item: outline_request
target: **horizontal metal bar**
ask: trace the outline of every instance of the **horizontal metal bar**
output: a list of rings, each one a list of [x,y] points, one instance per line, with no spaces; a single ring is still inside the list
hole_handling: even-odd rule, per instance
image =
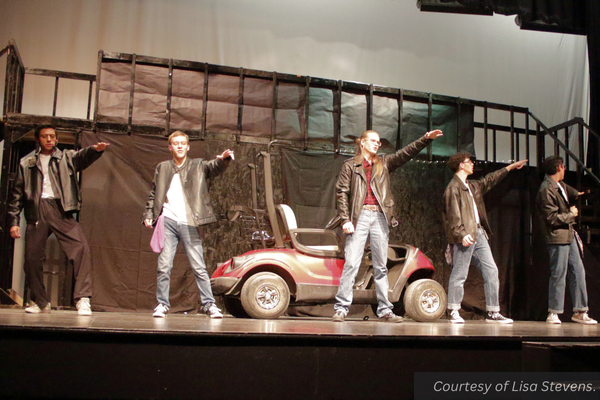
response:
[[[492,129],[498,131],[507,132],[511,132],[511,127],[509,126],[498,125],[494,124],[489,124],[488,122],[487,127],[488,129]],[[526,129],[524,128],[513,127],[512,131],[517,133],[524,134],[526,133]],[[477,128],[485,129],[485,123],[481,122],[474,122],[474,127]],[[536,131],[530,129],[529,131],[529,135],[533,135],[534,136],[536,135]]]
[[[94,82],[96,79],[96,75],[85,74],[60,71],[49,70],[43,69],[37,69],[25,68],[25,73],[31,75],[38,75],[59,78],[65,78],[69,79],[89,81]]]
[[[548,130],[553,131],[557,131],[583,122],[583,120],[581,117],[577,117],[570,120],[554,126],[553,127],[549,127]]]

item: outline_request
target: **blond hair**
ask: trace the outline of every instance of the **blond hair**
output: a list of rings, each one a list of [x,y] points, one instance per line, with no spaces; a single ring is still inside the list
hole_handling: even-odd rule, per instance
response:
[[[171,143],[173,138],[181,136],[185,137],[187,143],[189,144],[189,139],[188,135],[181,131],[177,130],[170,134],[169,138],[168,136],[168,140],[169,146]]]

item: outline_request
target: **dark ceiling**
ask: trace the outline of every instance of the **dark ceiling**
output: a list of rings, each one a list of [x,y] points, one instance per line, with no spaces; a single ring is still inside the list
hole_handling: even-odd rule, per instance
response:
[[[586,35],[588,31],[586,24],[586,11],[587,1],[598,1],[596,0],[417,0],[417,7],[423,12],[437,12],[482,15],[493,15],[494,13],[506,15],[515,15],[515,22],[522,29],[571,34]]]

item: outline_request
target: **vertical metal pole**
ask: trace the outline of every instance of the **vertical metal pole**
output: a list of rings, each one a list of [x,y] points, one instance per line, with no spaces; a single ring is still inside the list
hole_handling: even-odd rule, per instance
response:
[[[492,133],[493,141],[493,162],[497,162],[497,133],[496,129],[493,129]]]
[[[270,141],[276,140],[276,123],[277,119],[278,99],[278,85],[279,85],[276,72],[273,72],[272,85],[273,83],[272,98],[272,107],[271,124]]]
[[[524,114],[525,122],[525,157],[524,159],[530,160],[530,136],[529,127],[530,129],[529,122],[529,111],[528,108]]]
[[[132,67],[130,83],[129,109],[128,112],[128,134],[131,134],[132,120],[133,109],[134,97],[135,82],[136,60],[136,54],[132,54]]]
[[[427,130],[428,132],[432,130],[432,105],[433,107],[432,93],[429,93],[428,100],[428,111],[427,126]],[[432,148],[431,144],[427,146],[427,160],[431,161],[432,159]]]
[[[333,98],[333,111],[334,125],[333,140],[334,150],[336,153],[339,152],[341,139],[341,119],[342,107],[341,105],[343,93],[342,94],[343,82],[338,79],[337,83]]]
[[[308,141],[309,119],[309,113],[310,91],[310,85],[311,79],[308,75],[305,79],[305,93],[304,116],[304,123],[302,129],[304,144],[304,150],[306,150],[308,146]]]
[[[55,80],[54,96],[53,105],[53,109],[52,116],[56,116],[57,99],[59,83],[59,77],[56,77]]]
[[[367,101],[367,123],[366,130],[372,130],[373,128],[372,122],[373,114],[373,84],[369,84],[369,90],[366,101]]]
[[[101,83],[101,72],[102,68],[103,54],[104,54],[101,49],[98,53],[97,65],[96,86],[95,102],[94,109],[94,114],[93,121],[94,129],[96,128],[97,118],[98,118],[99,104],[99,95]]]
[[[484,113],[484,122],[483,120],[484,126],[484,145],[485,161],[489,161],[489,145],[488,141],[489,141],[488,135],[489,137],[488,126],[488,110],[487,101],[484,105],[483,109]]]
[[[402,129],[403,107],[403,89],[399,89],[398,106],[398,120],[397,137],[397,141],[396,150],[398,150],[402,148]]]
[[[509,159],[509,163],[516,160],[515,153],[515,139],[514,118],[514,106],[510,105],[510,138],[511,156],[511,162]],[[518,149],[517,152],[518,153]],[[517,155],[518,158],[518,154]]]
[[[238,112],[237,129],[236,142],[239,143],[241,138],[243,125],[243,106],[244,102],[243,98],[244,92],[244,68],[240,68],[239,79],[239,83],[238,106]]]
[[[209,76],[209,72],[208,63],[204,63],[204,79],[203,96],[202,119],[202,129],[201,134],[203,140],[207,136],[207,112],[208,96]]]
[[[537,166],[538,170],[543,170],[543,164],[545,157],[545,136],[541,129],[539,124],[536,120],[536,131],[537,153]]]
[[[170,131],[171,106],[172,93],[173,73],[173,59],[169,59],[168,72],[168,84],[167,91],[165,123],[165,136],[168,136]]]
[[[456,151],[458,152],[460,151],[461,139],[461,128],[460,124],[461,112],[461,102],[460,98],[457,98],[457,115],[456,122],[457,136]]]
[[[568,128],[564,128],[564,143],[567,148],[569,148],[569,137]],[[570,157],[565,151],[565,163],[567,171],[571,168],[569,168],[570,164]]]
[[[91,106],[92,97],[93,89],[93,81],[90,81],[89,84],[88,103],[87,110],[86,119],[90,120]]]

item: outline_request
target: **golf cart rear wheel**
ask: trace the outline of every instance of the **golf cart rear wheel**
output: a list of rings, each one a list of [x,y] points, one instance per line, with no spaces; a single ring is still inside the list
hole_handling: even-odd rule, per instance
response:
[[[258,319],[275,319],[284,314],[289,305],[290,299],[290,292],[287,283],[279,276],[270,272],[261,272],[249,278],[242,288],[241,293],[241,303],[244,309],[250,317]]]
[[[423,322],[433,321],[438,319],[445,313],[447,304],[447,296],[442,286],[436,281],[429,279],[420,279],[410,284],[406,290],[404,297],[404,304],[407,316],[416,321]]]

